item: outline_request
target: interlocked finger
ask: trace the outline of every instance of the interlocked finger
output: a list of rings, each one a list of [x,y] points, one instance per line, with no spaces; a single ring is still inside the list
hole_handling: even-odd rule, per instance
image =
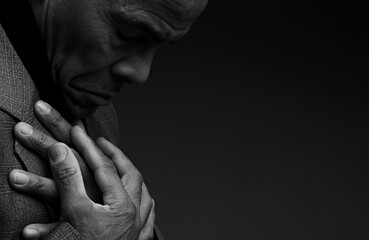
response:
[[[155,225],[155,203],[153,199],[152,202],[152,206],[148,219],[142,229],[139,236],[139,240],[150,240],[154,239],[155,233],[154,235]]]
[[[77,126],[74,126],[71,131],[71,139],[76,149],[82,156],[91,170],[94,174],[96,182],[103,195],[104,203],[109,205],[118,203],[116,201],[122,202],[129,201],[129,197],[123,186],[116,169],[114,165],[103,153],[95,144],[93,140],[83,132],[81,128]]]
[[[142,224],[145,224],[147,221],[150,213],[153,206],[153,201],[150,195],[147,187],[145,183],[143,183],[142,186],[142,195],[140,207],[140,219]]]
[[[57,140],[66,144],[70,146],[70,131],[72,127],[72,125],[61,116],[61,114],[45,102],[40,100],[41,101],[36,102],[35,107],[34,107],[36,115],[39,120],[52,134]]]
[[[104,138],[99,138],[95,141],[97,145],[103,153],[114,162],[114,166],[115,165],[120,176],[121,178],[125,174],[130,172],[137,171],[138,172],[137,168],[136,168],[123,152],[117,147],[108,141]]]
[[[97,145],[103,153],[111,159],[117,169],[120,176],[123,184],[127,192],[139,213],[140,221],[141,219],[141,215],[145,216],[149,214],[150,208],[147,212],[147,208],[144,209],[145,212],[141,213],[142,209],[141,208],[141,203],[143,191],[143,178],[140,172],[136,169],[132,163],[119,149],[104,138],[99,138],[96,142]],[[147,190],[145,193],[145,200],[146,200],[148,192]],[[145,191],[147,189],[145,185]]]
[[[39,154],[44,158],[47,158],[47,154],[48,148],[57,142],[55,139],[42,132],[28,124],[24,122],[21,122],[16,124],[14,131],[16,138],[24,145],[28,148],[32,149],[35,152]]]
[[[52,171],[55,182],[59,191],[62,207],[64,203],[65,205],[74,204],[77,202],[81,202],[84,200],[88,199],[86,191],[83,183],[83,179],[78,162],[70,148],[66,145],[62,143],[57,143],[50,147],[48,153],[50,166]]]
[[[21,170],[16,169],[11,172],[9,176],[9,181],[12,186],[16,189],[40,198],[47,202],[51,203],[55,203],[58,201],[59,197],[58,191],[55,182],[51,179],[39,176],[32,173]]]

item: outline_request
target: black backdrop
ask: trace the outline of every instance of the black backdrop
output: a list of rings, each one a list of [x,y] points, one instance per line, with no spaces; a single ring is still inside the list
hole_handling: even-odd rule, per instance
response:
[[[367,1],[325,4],[320,1],[291,2],[281,1],[217,1],[213,0],[183,42],[159,50],[154,61],[150,80],[142,86],[127,86],[115,102],[120,118],[123,149],[141,170],[157,205],[157,222],[167,239],[369,239],[369,168],[368,36]]]

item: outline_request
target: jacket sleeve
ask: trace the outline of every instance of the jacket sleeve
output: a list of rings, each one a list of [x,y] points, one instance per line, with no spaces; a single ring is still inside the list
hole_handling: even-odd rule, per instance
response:
[[[52,231],[43,239],[48,240],[84,240],[84,239],[78,232],[78,231],[73,228],[69,223],[65,222],[62,222],[52,229]]]
[[[69,223],[65,222],[61,222],[55,227],[52,230],[44,239],[45,240],[84,240],[84,239],[78,232],[78,231],[73,228]],[[154,240],[165,240],[159,229],[155,226],[154,231]]]

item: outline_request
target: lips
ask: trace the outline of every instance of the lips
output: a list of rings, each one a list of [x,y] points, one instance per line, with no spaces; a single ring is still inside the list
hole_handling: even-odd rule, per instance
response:
[[[88,107],[97,106],[101,106],[109,104],[121,87],[122,86],[116,86],[107,88],[107,85],[101,85],[97,84],[85,83],[82,81],[75,81],[70,84],[71,88],[72,97],[74,101],[79,105]]]
[[[100,71],[88,74],[75,77],[69,84],[70,89],[70,94],[73,101],[77,104],[85,107],[100,106],[106,105],[110,103],[112,99],[120,90],[126,79],[120,79],[116,78],[106,69]]]
[[[80,83],[72,83],[71,86],[73,89],[83,95],[87,95],[86,94],[95,96],[95,97],[103,99],[107,101],[111,100],[114,96],[115,95],[115,91],[111,91],[107,90],[102,87],[98,86],[94,87],[86,84]]]

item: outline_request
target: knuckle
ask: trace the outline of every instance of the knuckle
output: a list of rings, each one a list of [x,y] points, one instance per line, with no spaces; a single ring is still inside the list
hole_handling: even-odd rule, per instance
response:
[[[37,138],[37,143],[39,146],[43,146],[47,144],[48,140],[47,136],[46,135],[42,133],[38,133]]]
[[[129,221],[130,221],[134,222],[137,217],[138,212],[133,203],[131,202],[129,203],[119,203],[110,205],[110,209],[111,211],[114,215],[118,215]]]
[[[125,157],[124,153],[119,149],[115,149],[114,154],[117,158],[121,159]]]
[[[36,190],[42,190],[48,188],[48,184],[41,178],[40,177],[36,177],[31,181],[32,187]]]
[[[52,111],[51,121],[51,125],[55,127],[57,127],[61,125],[62,125],[63,121],[63,118],[60,113],[56,112],[57,111]]]
[[[102,163],[101,168],[105,170],[105,171],[116,172],[116,168],[114,163],[107,157],[103,154],[101,154],[100,157],[102,161]]]
[[[103,165],[96,171],[100,171],[107,175],[112,176],[114,174],[116,174],[116,169],[114,165],[109,162],[105,162],[107,163],[103,163],[105,164]]]
[[[138,185],[142,185],[144,181],[142,174],[138,171],[136,171],[133,175],[134,182],[135,180]]]
[[[141,188],[135,188],[137,189],[133,189],[133,191],[131,193],[132,198],[137,199],[141,199],[142,195],[142,191]]]
[[[70,179],[74,177],[77,173],[77,169],[76,168],[72,166],[73,167],[66,167],[59,169],[56,170],[56,174],[55,178],[62,184],[66,186],[69,186],[70,184]]]
[[[141,190],[144,182],[144,180],[142,174],[138,171],[132,171],[128,173],[126,173],[123,177],[123,184],[124,186],[133,185],[138,187],[139,185]]]
[[[151,198],[149,198],[150,200],[146,202],[146,206],[150,211],[153,207],[153,202]]]
[[[147,221],[148,217],[149,219],[150,212],[154,211],[153,206],[154,208],[151,198],[147,198],[149,199],[145,199],[141,202],[140,209],[140,210],[142,214],[143,217],[144,215],[144,221]]]
[[[141,199],[143,191],[142,187],[143,181],[142,175],[137,172],[133,173],[127,174],[127,178],[125,181],[126,185],[126,189],[129,193],[132,199]]]
[[[109,162],[105,162],[102,166],[98,167],[95,171],[95,173],[102,174],[106,176],[113,176],[117,175],[117,171],[114,165]]]

